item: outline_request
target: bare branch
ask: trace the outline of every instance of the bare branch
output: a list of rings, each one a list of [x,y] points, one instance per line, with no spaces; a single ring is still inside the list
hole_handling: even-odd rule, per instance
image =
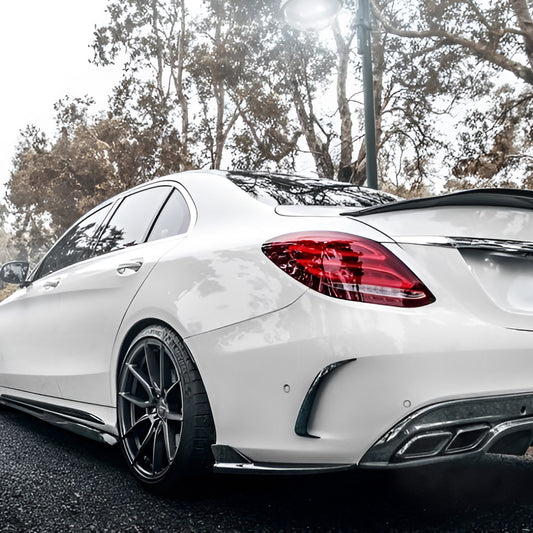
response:
[[[526,51],[531,68],[533,69],[533,23],[527,0],[511,0],[511,4],[519,23],[520,27],[523,33]]]
[[[389,33],[402,37],[420,39],[438,39],[444,44],[459,46],[468,50],[481,59],[510,72],[527,83],[533,85],[533,70],[522,64],[507,57],[484,42],[475,41],[449,32],[441,28],[422,31],[407,30],[396,27],[390,22],[380,10],[375,1],[371,0],[372,8],[375,16]],[[525,2],[525,0],[512,0],[512,2],[517,3]]]

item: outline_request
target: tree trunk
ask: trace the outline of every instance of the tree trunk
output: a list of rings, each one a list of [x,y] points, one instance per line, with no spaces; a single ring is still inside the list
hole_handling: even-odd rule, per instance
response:
[[[378,154],[383,131],[382,123],[383,113],[383,77],[386,66],[385,63],[386,34],[378,28],[372,32],[372,46],[373,68],[373,81],[375,105],[375,118],[376,140],[376,149]]]
[[[337,22],[333,29],[335,38],[338,56],[337,89],[337,102],[341,123],[340,137],[341,147],[339,166],[339,179],[343,173],[343,169],[350,166],[352,162],[353,145],[352,134],[352,121],[350,108],[346,90],[350,50],[354,35],[353,32],[345,42]]]
[[[299,85],[297,80],[294,80],[293,98],[298,118],[304,134],[309,149],[314,159],[317,171],[321,177],[333,179],[335,175],[334,166],[328,149],[330,147],[320,139],[316,133],[311,116],[307,112],[301,93],[299,91]]]
[[[152,30],[156,41],[157,67],[157,72],[156,77],[157,83],[157,87],[160,97],[164,98],[163,79],[163,70],[164,70],[162,53],[163,55],[163,49],[161,41],[161,37],[159,32],[158,21],[158,17],[157,0],[152,0]]]
[[[531,69],[533,70],[533,23],[527,0],[511,0],[511,4],[515,13],[521,30],[522,29],[526,52]]]
[[[186,167],[189,168],[189,111],[187,98],[183,91],[183,84],[184,62],[186,51],[186,14],[183,0],[180,6],[180,33],[178,39],[178,51],[177,74],[174,78],[176,94],[181,112],[181,143],[182,159]]]

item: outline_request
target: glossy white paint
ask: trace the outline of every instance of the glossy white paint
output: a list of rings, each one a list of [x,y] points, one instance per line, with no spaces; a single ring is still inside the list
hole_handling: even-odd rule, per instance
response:
[[[466,253],[450,247],[408,243],[408,237],[429,236],[477,237],[533,241],[533,223],[531,211],[488,208],[440,208],[357,217],[339,217],[337,208],[274,207],[257,202],[227,180],[222,172],[188,172],[165,179],[191,194],[188,200],[194,215],[188,234],[133,247],[82,262],[54,273],[21,290],[0,305],[0,394],[17,394],[99,414],[109,430],[116,433],[114,415],[116,374],[125,339],[139,324],[157,320],[168,324],[184,339],[197,364],[208,393],[216,427],[217,444],[233,446],[255,461],[279,463],[356,464],[369,447],[394,424],[416,409],[443,400],[532,391],[533,360],[531,356],[533,287],[524,272],[530,260],[507,261],[499,256]],[[286,275],[261,253],[263,242],[293,231],[331,230],[352,233],[383,243],[420,277],[437,299],[435,303],[418,309],[405,309],[339,300],[318,294]],[[316,375],[329,364],[353,358],[358,359],[332,372],[322,388],[308,428],[318,439],[297,436],[293,428],[303,400]],[[117,273],[121,263],[142,260],[139,272]],[[44,286],[58,280],[56,287]]]
[[[533,285],[530,274],[533,263],[532,256],[502,254],[495,250],[458,250],[436,245],[409,244],[424,241],[430,242],[433,236],[437,242],[440,237],[471,237],[501,241],[529,242],[533,240],[533,212],[528,210],[491,207],[439,207],[408,211],[360,216],[357,220],[370,224],[399,242],[406,255],[413,263],[415,272],[439,292],[439,300],[460,302],[476,315],[495,325],[527,330],[533,330]]]
[[[327,219],[308,217],[287,218],[276,215],[274,207],[256,202],[218,173],[201,175],[185,173],[177,177],[192,195],[199,214],[198,219],[189,237],[182,245],[171,250],[161,259],[133,302],[126,318],[124,331],[140,319],[155,313],[173,326],[180,335],[185,338],[246,320],[281,309],[296,300],[307,288],[284,274],[265,257],[261,250],[261,245],[274,237],[294,231],[330,229],[340,231],[350,231],[374,240],[384,240],[384,235],[361,223],[344,217],[331,217]]]
[[[377,214],[369,214],[357,218],[377,228],[394,238],[399,237],[425,235],[464,237],[472,237],[524,241],[533,241],[533,212],[525,209],[518,209],[491,207],[439,207]]]
[[[113,344],[127,307],[160,257],[171,248],[177,246],[183,238],[176,237],[117,251],[76,264],[54,273],[17,292],[14,299],[2,314],[2,320],[9,334],[0,335],[0,349],[2,354],[18,354],[18,357],[6,357],[0,364],[3,385],[30,392],[101,405],[114,405],[114,392],[109,384],[109,361]],[[143,264],[138,271],[129,270],[119,273],[120,265],[138,261]]]

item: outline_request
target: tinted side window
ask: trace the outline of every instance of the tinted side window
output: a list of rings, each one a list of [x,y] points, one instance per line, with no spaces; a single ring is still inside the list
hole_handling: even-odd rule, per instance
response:
[[[98,228],[111,208],[111,203],[109,205],[97,211],[70,229],[66,235],[53,247],[43,261],[40,267],[36,278],[40,278],[46,275],[88,258],[91,254],[95,233]]]
[[[168,196],[171,188],[167,186],[155,187],[138,192],[125,197],[111,218],[98,242],[97,249],[97,254],[102,254],[144,242],[150,228],[161,207]]]
[[[186,232],[190,223],[190,213],[185,198],[175,189],[172,194],[168,199],[160,213],[149,235],[148,241],[153,241],[180,234]]]

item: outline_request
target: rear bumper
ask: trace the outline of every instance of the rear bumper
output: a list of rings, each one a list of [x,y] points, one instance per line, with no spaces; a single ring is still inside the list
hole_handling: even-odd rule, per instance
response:
[[[243,453],[229,446],[214,445],[215,471],[221,473],[262,474],[314,474],[346,470],[357,467],[366,468],[400,468],[410,466],[418,466],[473,458],[486,453],[517,455],[523,455],[533,441],[533,393],[442,402],[422,409],[412,414],[393,427],[369,449],[358,464],[302,464],[254,462]]]
[[[325,470],[359,466],[371,467],[396,466],[455,459],[498,450],[505,442],[502,437],[509,434],[509,449],[515,454],[520,447],[514,441],[529,439],[533,414],[533,332],[496,327],[474,317],[458,305],[452,308],[436,303],[421,309],[399,309],[340,301],[307,292],[296,302],[282,310],[231,326],[185,339],[196,361],[208,392],[217,432],[217,444],[236,451],[240,456],[227,459],[216,457],[217,469],[254,470],[254,466],[277,471]],[[435,449],[431,447],[428,433],[434,432]]]

